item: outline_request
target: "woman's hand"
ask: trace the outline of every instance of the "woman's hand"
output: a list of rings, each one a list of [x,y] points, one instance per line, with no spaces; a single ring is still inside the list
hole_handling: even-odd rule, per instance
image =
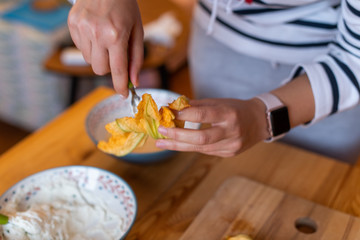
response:
[[[68,23],[71,36],[75,44],[81,51],[86,61],[91,64],[94,72],[99,75],[104,75],[111,72],[114,87],[117,92],[126,97],[128,96],[128,90],[127,85],[129,76],[135,86],[138,84],[138,76],[143,60],[143,31],[142,22],[136,0],[77,0],[69,14]]]
[[[157,147],[171,150],[184,151],[192,151],[223,157],[230,157],[236,155],[260,141],[270,137],[267,128],[267,124],[265,114],[265,105],[258,99],[247,100],[225,99],[206,99],[202,100],[194,100],[190,102],[191,107],[178,112],[176,118],[180,120],[209,124],[208,128],[197,130],[177,128],[169,128],[159,127],[159,132],[169,138],[157,140]]]

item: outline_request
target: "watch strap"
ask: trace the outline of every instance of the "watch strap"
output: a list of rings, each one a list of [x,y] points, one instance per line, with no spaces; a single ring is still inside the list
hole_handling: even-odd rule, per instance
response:
[[[267,111],[270,111],[279,107],[284,106],[284,105],[280,100],[279,98],[274,95],[270,93],[264,93],[255,97],[258,98],[263,101],[264,104],[266,105]]]
[[[269,93],[264,93],[257,96],[255,97],[259,99],[265,104],[266,108],[266,117],[268,126],[268,130],[270,135],[271,136],[267,139],[263,141],[267,142],[271,142],[276,140],[282,137],[287,133],[285,132],[276,136],[274,136],[274,131],[271,118],[271,112],[277,109],[284,107],[286,108],[286,106],[281,101],[278,97],[273,94]]]

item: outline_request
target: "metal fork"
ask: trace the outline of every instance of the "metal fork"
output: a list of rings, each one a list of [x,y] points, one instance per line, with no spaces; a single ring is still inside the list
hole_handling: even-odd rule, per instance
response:
[[[131,103],[134,115],[136,114],[137,110],[137,106],[139,103],[141,99],[137,94],[135,90],[135,87],[130,80],[130,78],[128,82],[128,87],[131,93]]]

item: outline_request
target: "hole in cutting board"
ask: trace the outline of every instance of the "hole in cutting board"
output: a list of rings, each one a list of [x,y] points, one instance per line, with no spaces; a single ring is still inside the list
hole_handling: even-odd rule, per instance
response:
[[[295,226],[297,230],[303,233],[307,234],[311,234],[316,232],[317,230],[317,225],[315,221],[307,217],[300,217],[302,218],[298,218],[295,222]]]

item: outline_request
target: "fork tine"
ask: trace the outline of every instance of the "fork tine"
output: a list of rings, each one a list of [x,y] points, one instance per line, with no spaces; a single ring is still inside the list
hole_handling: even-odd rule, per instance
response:
[[[132,84],[130,80],[129,81],[128,86],[132,96],[131,97],[131,104],[133,109],[133,113],[136,114],[137,110],[137,106],[141,99],[140,98],[137,94],[135,90],[135,88],[133,84]]]

